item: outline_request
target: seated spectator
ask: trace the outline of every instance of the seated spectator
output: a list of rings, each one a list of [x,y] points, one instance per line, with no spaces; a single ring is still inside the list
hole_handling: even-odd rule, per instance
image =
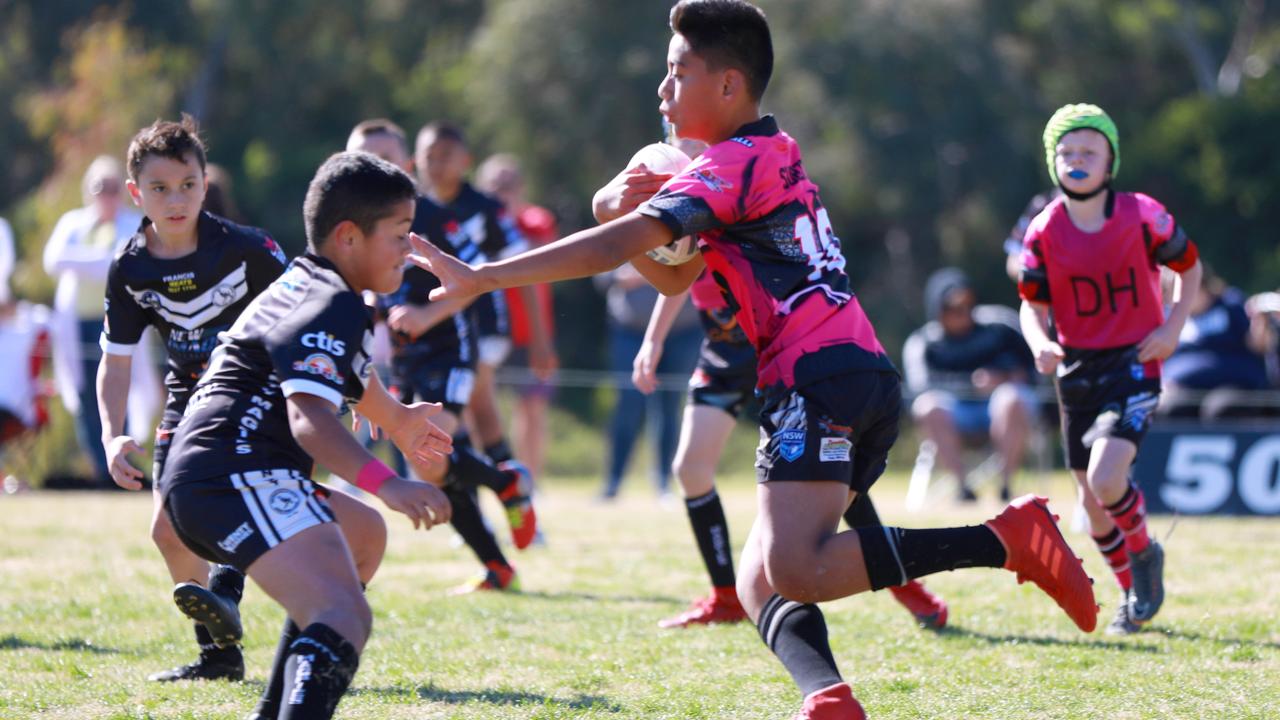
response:
[[[1259,393],[1270,389],[1265,355],[1275,346],[1267,313],[1260,311],[1250,314],[1246,306],[1246,296],[1239,289],[1229,286],[1206,266],[1201,290],[1193,302],[1191,314],[1180,335],[1178,348],[1164,363],[1162,373],[1163,386],[1162,400],[1158,412],[1162,417],[1197,418],[1208,421],[1230,418],[1270,417],[1276,415],[1276,408],[1267,395]]]
[[[911,412],[926,439],[933,441],[943,470],[956,479],[960,500],[970,501],[976,498],[968,484],[963,451],[964,441],[991,440],[1000,460],[1001,498],[1007,501],[1011,494],[1011,475],[1020,467],[1026,449],[1036,401],[1028,385],[1034,370],[1032,355],[1018,330],[1016,311],[998,306],[976,307],[976,297],[968,278],[957,268],[945,268],[934,273],[926,283],[925,302],[930,321],[909,336],[903,350],[907,391],[915,396]]]

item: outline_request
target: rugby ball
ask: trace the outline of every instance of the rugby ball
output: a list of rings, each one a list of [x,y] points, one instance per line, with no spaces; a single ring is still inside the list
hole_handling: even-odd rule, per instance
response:
[[[628,171],[642,164],[652,172],[675,175],[683,171],[692,161],[682,150],[665,143],[653,143],[642,148],[632,157],[627,166]],[[692,236],[684,236],[660,247],[647,251],[647,257],[663,265],[681,265],[693,259],[699,253],[696,241]]]

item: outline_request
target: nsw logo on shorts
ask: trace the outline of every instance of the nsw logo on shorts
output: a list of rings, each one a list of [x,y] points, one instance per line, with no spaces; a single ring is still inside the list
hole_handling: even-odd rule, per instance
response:
[[[774,434],[773,438],[777,441],[778,452],[782,458],[788,462],[793,462],[804,454],[806,443],[806,434],[804,430],[782,430]]]

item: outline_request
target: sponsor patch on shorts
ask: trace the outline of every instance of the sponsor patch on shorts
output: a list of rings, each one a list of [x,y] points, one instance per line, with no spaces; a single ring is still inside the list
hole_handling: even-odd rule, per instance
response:
[[[819,460],[822,462],[849,462],[850,460],[853,444],[849,439],[841,437],[825,437],[821,439],[819,451]]]
[[[778,451],[782,458],[788,462],[793,462],[804,454],[806,442],[806,432],[802,430],[781,430],[773,436],[778,443]]]

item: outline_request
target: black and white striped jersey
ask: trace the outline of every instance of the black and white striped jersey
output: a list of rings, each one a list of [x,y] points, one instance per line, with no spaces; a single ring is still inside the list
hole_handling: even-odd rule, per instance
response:
[[[449,364],[470,365],[475,361],[477,340],[471,312],[461,312],[431,328],[413,340],[401,333],[392,333],[393,362],[399,369],[427,362],[445,361]],[[466,234],[459,232],[451,214],[428,197],[417,198],[412,231],[448,254],[471,264],[485,262],[485,257]],[[424,306],[430,303],[429,292],[441,284],[433,274],[411,263],[406,268],[401,286],[396,292],[378,296],[377,308],[383,318],[396,305]]]
[[[445,224],[446,230],[450,235],[460,235],[476,246],[487,261],[500,260],[529,250],[529,243],[501,202],[492,196],[481,192],[469,183],[463,183],[459,194],[443,208],[452,216]],[[472,304],[470,313],[478,336],[508,336],[510,332],[510,319],[504,291],[499,290],[480,297]]]
[[[163,493],[178,484],[249,471],[291,469],[310,477],[313,460],[295,440],[289,427],[285,399],[296,393],[315,395],[332,403],[336,413],[362,397],[371,373],[372,315],[359,294],[350,287],[329,260],[308,253],[293,260],[287,271],[249,305],[230,330],[221,334],[207,371],[201,378],[173,438],[160,486]]]
[[[170,395],[169,406],[180,412],[206,365],[217,342],[217,334],[229,328],[246,306],[283,272],[286,261],[283,251],[263,230],[242,226],[204,211],[197,220],[197,244],[196,251],[175,259],[157,258],[147,249],[145,231],[149,218],[114,258],[109,271],[105,302],[104,330],[99,344],[107,354],[131,355],[147,325],[156,328],[167,352],[166,385]]]

